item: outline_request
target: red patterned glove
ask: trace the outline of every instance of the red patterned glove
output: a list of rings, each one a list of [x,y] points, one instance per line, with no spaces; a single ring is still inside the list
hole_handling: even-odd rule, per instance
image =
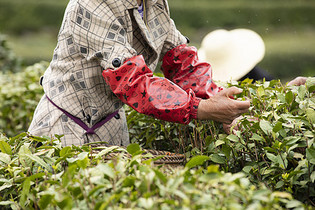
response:
[[[212,74],[211,65],[205,62],[198,61],[197,49],[194,47],[188,47],[185,43],[174,48],[166,53],[163,59],[162,70],[166,78],[167,78],[185,90],[191,89],[195,92],[196,96],[205,99],[209,98],[219,92],[222,88],[217,86],[212,79]]]
[[[139,112],[163,120],[187,124],[193,119],[197,119],[197,109],[201,99],[196,97],[194,91],[187,88],[185,91],[169,80],[165,78],[155,77],[150,69],[146,65],[143,56],[139,55],[127,60],[123,65],[116,69],[107,69],[103,71],[103,77],[115,95],[120,98],[123,102]]]

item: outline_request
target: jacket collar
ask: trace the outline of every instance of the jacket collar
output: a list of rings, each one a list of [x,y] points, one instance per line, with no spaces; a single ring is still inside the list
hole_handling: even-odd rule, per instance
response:
[[[131,9],[138,8],[137,0],[122,0],[124,3],[126,7],[126,9]],[[148,5],[154,5],[157,1],[158,0],[146,0]]]

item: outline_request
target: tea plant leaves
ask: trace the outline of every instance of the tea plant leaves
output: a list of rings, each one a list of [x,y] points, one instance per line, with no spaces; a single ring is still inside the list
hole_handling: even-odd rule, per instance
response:
[[[29,177],[25,179],[22,186],[21,196],[20,200],[20,204],[23,208],[25,205],[25,203],[28,197],[27,194],[28,196],[31,184],[31,180]]]
[[[210,155],[211,162],[212,161],[216,163],[223,164],[225,163],[225,159],[221,156],[217,154],[214,154]]]
[[[270,123],[271,122],[269,122],[265,120],[261,120],[259,124],[260,128],[263,130],[266,135],[271,134],[271,133],[273,129]]]
[[[313,109],[308,108],[306,111],[306,115],[312,124],[315,124],[315,110]]]
[[[137,153],[141,150],[139,144],[138,144],[134,143],[136,144],[131,144],[127,146],[127,150],[131,155],[135,155]]]
[[[192,158],[186,163],[185,167],[190,169],[191,168],[201,165],[207,160],[209,160],[209,157],[207,156],[201,155],[197,155],[199,156],[196,156]]]
[[[25,157],[27,157],[32,160],[39,164],[40,165],[44,168],[49,169],[49,165],[47,164],[40,158],[39,157],[32,154],[25,154]]]
[[[3,169],[11,170],[9,165],[0,165],[0,183],[4,183],[0,188],[2,199],[15,198],[10,203],[0,199],[0,205],[21,208],[28,208],[32,207],[52,209],[56,208],[67,209],[87,209],[114,208],[118,207],[130,209],[148,208],[157,209],[161,207],[168,209],[190,208],[197,209],[229,208],[229,206],[249,206],[255,203],[260,206],[266,207],[270,204],[276,209],[281,209],[281,205],[286,205],[292,198],[283,196],[283,194],[273,192],[262,186],[258,187],[251,184],[244,174],[237,173],[233,174],[220,172],[218,165],[210,165],[205,170],[202,166],[210,157],[202,155],[194,156],[184,167],[171,170],[141,163],[141,153],[129,159],[118,157],[106,163],[75,146],[67,147],[63,150],[59,148],[57,140],[52,141],[48,139],[43,144],[42,149],[31,143],[33,139],[24,138],[19,140],[22,146],[16,150],[12,150],[12,155],[5,154],[13,161],[19,161],[18,156],[22,160],[29,161],[29,165],[16,165],[14,173],[6,173],[7,179],[3,177]],[[56,166],[55,162],[60,159],[60,155],[66,156],[74,152],[72,157],[61,160]],[[54,174],[44,169],[50,166],[54,168]],[[266,192],[257,196],[256,190]],[[297,207],[301,207],[303,203],[297,202]],[[67,162],[68,167],[61,167]],[[48,164],[49,159],[53,165]],[[9,146],[14,147],[14,142]],[[138,154],[135,149],[133,154]],[[9,138],[6,142],[10,142]]]
[[[12,154],[11,148],[9,144],[2,140],[0,140],[0,149],[2,152],[7,154],[10,155]]]
[[[306,157],[308,161],[312,164],[315,164],[315,148],[307,148],[306,151]]]
[[[5,153],[0,153],[0,162],[1,160],[0,164],[2,162],[6,164],[10,164],[11,160],[10,155],[9,155]]]
[[[236,100],[243,100],[246,96],[251,102],[249,113],[245,113],[237,126],[238,130],[229,135],[225,134],[221,123],[193,120],[187,126],[167,122],[148,117],[126,107],[127,119],[132,144],[126,149],[118,147],[101,147],[93,151],[89,145],[61,147],[60,136],[46,137],[32,136],[25,132],[37,103],[43,94],[43,90],[37,82],[47,66],[46,62],[29,67],[19,74],[0,74],[0,129],[6,132],[6,136],[0,133],[0,203],[1,207],[20,209],[26,208],[39,209],[89,209],[114,208],[138,209],[146,207],[156,209],[227,209],[231,208],[260,209],[306,208],[315,195],[314,149],[315,119],[315,82],[314,78],[309,78],[305,86],[286,86],[277,81],[259,81],[255,83],[249,80],[221,84],[226,87],[233,85],[244,90],[236,96]],[[189,161],[185,167],[173,169],[153,165],[154,160],[147,156],[142,161],[142,148],[165,150],[185,154]],[[105,162],[104,157],[110,153],[118,151],[131,154],[131,159],[118,155],[113,159]],[[10,138],[21,132],[19,136]]]
[[[315,180],[315,171],[313,171],[310,178],[311,178],[311,180],[314,184]]]

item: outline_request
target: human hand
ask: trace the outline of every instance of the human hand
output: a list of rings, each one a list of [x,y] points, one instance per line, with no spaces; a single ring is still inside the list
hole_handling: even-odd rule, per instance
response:
[[[221,91],[217,94],[208,99],[200,101],[198,108],[197,118],[201,120],[212,120],[223,123],[227,124],[231,124],[233,120],[242,114],[248,111],[250,105],[250,101],[240,101],[229,98],[235,94],[239,94],[243,90],[236,87],[230,87],[232,88],[225,89]]]
[[[224,129],[225,133],[230,134],[232,133],[233,134],[237,133],[235,132],[239,130],[239,123],[242,118],[242,116],[238,116],[240,117],[235,118],[232,122],[231,124],[227,124],[223,123],[223,131]]]
[[[296,78],[290,81],[290,83],[289,81],[287,85],[291,86],[292,85],[301,86],[299,85],[304,85],[306,83],[307,77],[296,77]]]
[[[227,124],[223,123],[223,131],[224,129],[225,133],[229,134],[233,133],[232,134],[236,135],[236,131],[240,130],[240,124],[242,119],[243,121],[244,117],[242,116],[238,116],[240,117],[235,118],[232,122],[231,124]],[[250,116],[246,116],[246,120],[250,122],[258,121],[258,118],[256,117]]]

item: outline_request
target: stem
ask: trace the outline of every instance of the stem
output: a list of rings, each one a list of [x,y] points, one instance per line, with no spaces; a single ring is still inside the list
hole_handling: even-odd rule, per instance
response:
[[[179,139],[179,143],[182,148],[183,153],[185,153],[185,144],[184,140],[182,136],[183,136],[181,132],[181,129],[178,129]]]
[[[265,159],[263,154],[261,154],[261,156],[264,162],[267,164],[268,168],[270,168],[270,166],[266,160]]]
[[[193,129],[194,139],[194,147],[197,147],[198,149],[198,145],[196,140],[197,136],[197,129],[195,128]],[[198,124],[197,123],[197,125],[198,125]]]
[[[82,194],[88,205],[90,203],[88,198],[84,190],[84,186],[83,188],[82,183],[85,187],[85,183],[80,182],[80,178],[79,180],[80,184],[80,188],[82,192]],[[83,181],[85,181],[84,179]]]
[[[308,165],[308,179],[311,180],[311,176],[310,163]],[[310,195],[310,188],[311,184],[308,184],[308,194],[307,196],[309,199]],[[308,147],[309,146],[308,139],[306,139],[307,149]],[[310,198],[309,200],[311,200]]]
[[[257,148],[256,141],[254,141],[255,147],[255,154],[257,163],[259,163],[259,160],[257,152]],[[258,168],[258,178],[260,182],[262,181],[260,172],[260,168],[259,164],[257,164]]]

